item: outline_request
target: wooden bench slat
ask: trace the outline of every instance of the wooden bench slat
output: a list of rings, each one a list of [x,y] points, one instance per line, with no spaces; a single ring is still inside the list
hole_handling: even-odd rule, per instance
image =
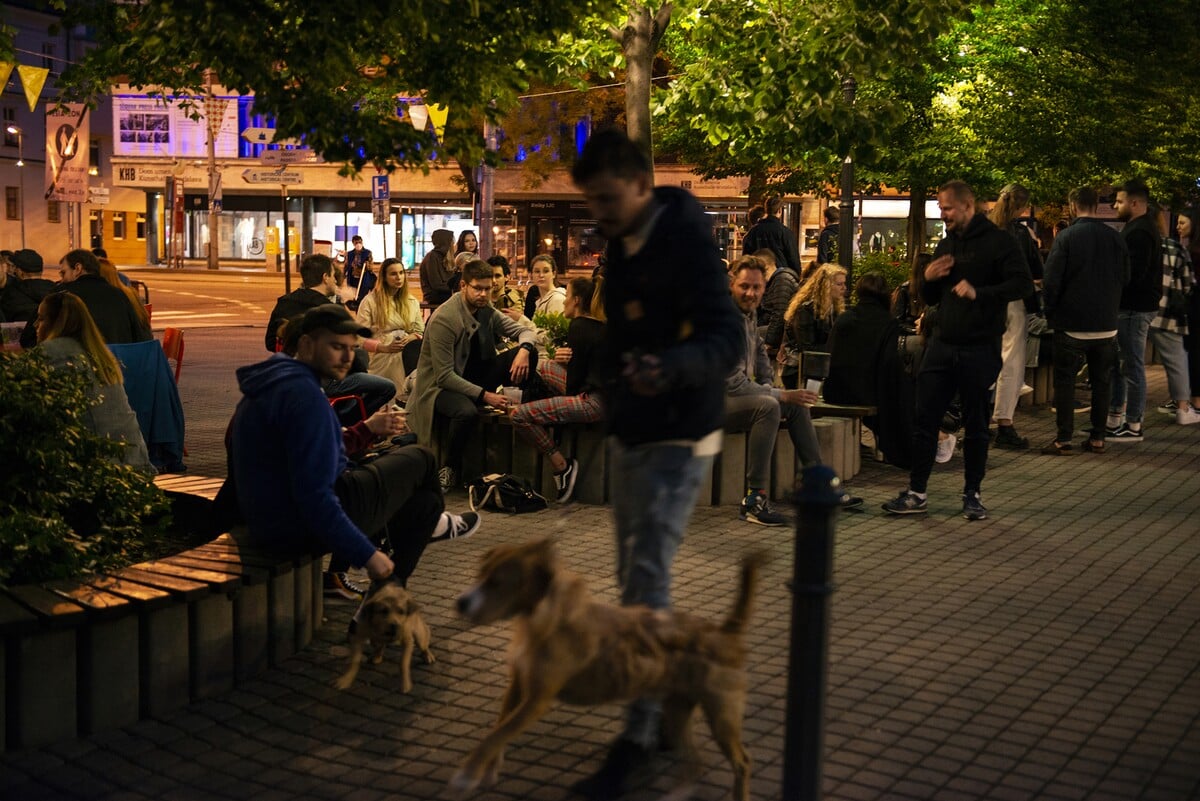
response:
[[[178,555],[161,559],[156,561],[176,566],[213,572],[227,575],[242,579],[247,585],[251,585],[264,583],[269,577],[269,571],[261,567],[256,567],[240,561],[231,562],[205,558],[194,555],[189,551]]]
[[[290,560],[283,560],[254,552],[247,552],[226,547],[205,545],[187,551],[179,555],[229,564],[243,564],[251,567],[265,570],[272,576],[291,571],[293,566]]]
[[[101,620],[114,618],[123,614],[129,605],[129,600],[125,598],[84,583],[66,580],[62,580],[41,585],[46,589],[80,605],[94,617]]]
[[[240,578],[229,574],[215,571],[172,564],[159,560],[133,565],[135,569],[150,573],[172,576],[192,581],[206,583],[215,591],[225,592],[235,589],[241,583]]]
[[[810,415],[815,418],[832,416],[860,418],[877,414],[877,407],[871,406],[847,405],[830,404],[822,402],[809,407]]]
[[[152,611],[167,605],[171,602],[171,593],[165,590],[126,580],[110,575],[87,578],[87,583],[96,588],[127,599],[138,604],[143,610]]]
[[[124,568],[113,573],[120,578],[168,591],[173,595],[188,601],[199,599],[212,593],[214,588],[208,583],[155,572],[151,572],[134,568]]]
[[[8,588],[9,595],[26,606],[40,618],[43,624],[53,628],[73,626],[84,622],[86,618],[83,607],[55,593],[36,585],[23,585]]]

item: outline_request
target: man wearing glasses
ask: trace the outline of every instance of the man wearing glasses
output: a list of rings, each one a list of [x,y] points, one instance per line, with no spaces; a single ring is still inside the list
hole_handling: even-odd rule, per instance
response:
[[[438,473],[444,491],[460,483],[463,451],[478,416],[485,411],[507,411],[509,399],[495,390],[502,386],[514,386],[525,390],[537,383],[536,331],[522,326],[491,306],[492,266],[480,260],[475,260],[464,266],[460,290],[435,310],[426,325],[412,393],[407,404],[409,425],[422,444],[432,444],[437,419],[447,419],[446,460]],[[502,337],[518,342],[518,346],[502,353],[497,353],[497,344]]]

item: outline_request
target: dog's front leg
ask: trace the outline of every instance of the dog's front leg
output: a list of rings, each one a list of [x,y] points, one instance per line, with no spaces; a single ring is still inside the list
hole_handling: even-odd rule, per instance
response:
[[[356,639],[352,639],[350,645],[350,663],[345,672],[335,681],[334,685],[337,689],[342,690],[348,689],[353,683],[359,670],[362,661],[364,644],[362,640]]]
[[[504,747],[509,741],[546,712],[557,693],[557,688],[550,687],[534,678],[528,687],[516,691],[511,684],[503,703],[513,703],[513,708],[498,721],[497,725],[476,747],[450,782],[452,787],[463,792],[475,789],[487,775],[498,771],[498,761],[502,758]]]
[[[404,640],[403,649],[401,659],[401,687],[403,695],[411,692],[413,685],[411,673],[411,663],[414,651],[413,637],[407,635]]]

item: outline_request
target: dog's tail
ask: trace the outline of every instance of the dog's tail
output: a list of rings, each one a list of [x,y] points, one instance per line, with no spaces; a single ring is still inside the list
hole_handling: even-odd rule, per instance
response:
[[[760,568],[767,560],[767,555],[765,551],[759,551],[750,554],[743,558],[741,566],[741,579],[737,598],[733,607],[722,626],[722,632],[739,634],[744,631],[753,612],[753,605]]]

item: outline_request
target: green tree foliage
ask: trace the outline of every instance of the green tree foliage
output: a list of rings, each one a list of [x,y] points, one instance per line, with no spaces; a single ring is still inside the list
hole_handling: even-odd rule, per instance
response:
[[[81,420],[89,402],[86,377],[74,371],[52,369],[37,349],[17,355],[0,355],[0,395],[5,399],[0,417],[0,523],[0,586],[36,582],[77,575],[140,561],[161,534],[167,504],[163,495],[150,478],[129,466],[112,462],[123,446],[93,434]]]
[[[280,137],[305,137],[305,142],[331,162],[345,162],[356,170],[368,164],[390,169],[398,166],[428,169],[431,158],[477,165],[485,155],[480,120],[486,114],[497,120],[549,65],[550,44],[577,28],[580,20],[614,6],[611,0],[530,0],[520,3],[473,0],[462,3],[439,0],[345,0],[328,4],[301,0],[199,0],[192,2],[113,3],[108,0],[53,0],[64,12],[63,25],[86,24],[98,46],[64,72],[59,84],[65,99],[92,99],[107,92],[118,78],[136,87],[160,87],[169,94],[201,95],[206,67],[214,69],[221,84],[244,94],[255,93],[255,111],[274,116]],[[445,139],[436,141],[431,131],[415,131],[408,119],[397,116],[409,97],[450,108]]]

